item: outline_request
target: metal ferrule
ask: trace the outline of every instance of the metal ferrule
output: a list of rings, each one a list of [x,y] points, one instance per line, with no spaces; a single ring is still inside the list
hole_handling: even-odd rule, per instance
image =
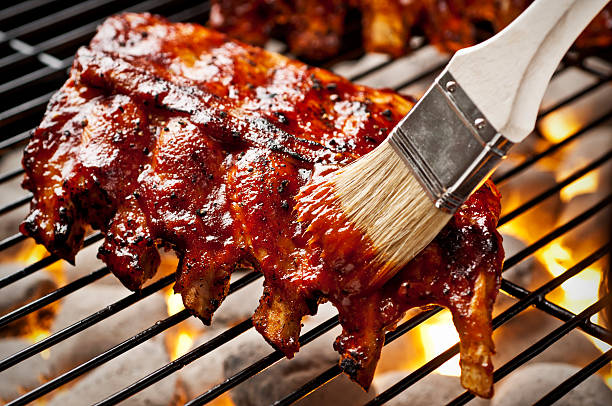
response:
[[[489,176],[505,157],[508,150],[513,144],[495,129],[453,78],[449,71],[445,69],[413,109],[394,129],[388,139],[390,143],[411,169],[415,176],[431,197],[437,208],[452,214]]]

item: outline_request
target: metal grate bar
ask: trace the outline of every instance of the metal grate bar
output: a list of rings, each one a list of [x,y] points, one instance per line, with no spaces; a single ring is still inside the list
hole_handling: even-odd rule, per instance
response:
[[[534,253],[538,250],[575,227],[584,222],[612,203],[612,194],[609,195],[590,208],[586,210],[566,223],[556,228],[516,254],[504,262],[503,272],[505,271],[523,260]]]
[[[556,193],[568,185],[607,162],[612,156],[612,150],[609,150],[606,154],[584,167],[576,171],[549,189],[541,193],[514,210],[500,218],[498,226],[504,225],[520,215]]]
[[[549,405],[554,403],[569,392],[572,389],[577,386],[600,369],[612,361],[612,349],[610,349],[581,370],[566,380],[534,404],[534,406],[538,406]]]
[[[63,329],[24,349],[0,361],[0,372],[5,370],[26,359],[56,344],[113,315],[150,295],[171,284],[175,279],[175,274],[171,274],[142,289],[141,291],[133,293],[95,313]]]
[[[275,351],[237,373],[220,384],[215,386],[203,394],[192,400],[186,403],[186,406],[202,405],[212,400],[228,390],[243,382],[249,378],[266,369],[275,363],[284,358],[283,352],[276,350]],[[299,339],[300,346],[303,346],[327,332],[339,324],[338,317],[334,316],[315,328],[304,334]]]
[[[0,208],[0,216],[21,206],[29,202],[32,198],[32,194],[29,194],[25,196]]]
[[[24,141],[28,139],[33,129],[18,134],[5,139],[5,140],[0,141],[0,151],[4,150],[5,149],[11,148]]]
[[[581,90],[567,98],[542,111],[538,114],[538,118],[541,118],[561,108],[593,91],[602,86],[612,81],[612,76],[607,76],[602,78],[599,78],[597,82]]]
[[[288,405],[293,403],[304,397],[317,388],[325,384],[343,372],[338,363],[331,367],[304,385],[280,400],[275,402],[273,406]],[[384,346],[392,342],[396,339],[443,310],[441,306],[434,306],[433,308],[422,312],[414,316],[402,324],[395,330],[386,334]]]
[[[577,274],[602,257],[609,253],[609,244],[604,246],[566,271],[558,277],[550,281],[535,291],[524,296],[520,301],[516,303],[496,317],[493,322],[493,328],[495,329],[530,306],[535,305],[542,301],[546,294],[558,287],[567,280]],[[406,378],[379,395],[379,400],[383,402],[389,399],[405,389],[420,379],[425,375],[432,372],[459,352],[459,346],[457,344],[435,358],[429,367],[425,368],[421,371],[416,371],[410,380],[410,375]],[[567,320],[576,317],[573,313]],[[504,285],[507,285],[508,281],[504,280]]]
[[[0,84],[0,96],[5,96],[8,94],[12,94],[16,92],[21,91],[38,83],[48,81],[55,79],[61,79],[66,77],[65,69],[72,65],[73,57],[69,57],[61,61],[61,66],[57,68],[46,66],[35,71],[19,77],[8,82]]]
[[[334,365],[296,390],[285,397],[277,401],[272,405],[277,406],[283,406],[292,404],[305,397],[310,393],[338,376],[342,373],[342,368],[337,364]],[[441,311],[441,308],[435,310]],[[388,344],[386,341],[384,345]]]
[[[542,244],[542,246],[549,242],[542,243],[548,239],[552,239],[556,238],[587,219],[596,213],[612,201],[612,195],[610,195],[607,200],[607,204],[603,204],[604,201],[590,209],[586,211],[580,216],[560,227],[556,230],[536,242]],[[514,262],[507,261],[506,265],[509,263],[512,265],[504,266],[504,270],[506,270],[510,267],[515,265],[523,259],[514,259],[522,257],[525,258],[533,253],[526,249],[513,256]],[[207,402],[224,392],[219,392],[219,390],[213,392],[219,385],[217,387],[213,388],[196,399],[200,399]],[[224,390],[230,389],[230,387]],[[200,404],[199,402],[194,404]],[[445,361],[441,363],[447,362]],[[458,352],[458,345],[457,350]]]
[[[109,274],[110,272],[106,266],[100,269],[78,279],[45,295],[40,298],[33,301],[0,317],[0,329],[11,322],[16,320],[44,307],[49,304],[54,302],[79,289],[96,281]]]
[[[575,315],[561,326],[551,332],[531,346],[506,363],[494,372],[493,377],[494,383],[503,378],[513,371],[544,351],[572,330],[586,321],[593,315],[612,302],[612,293],[609,293],[577,315]],[[467,391],[448,404],[451,405],[462,405],[474,398],[474,395]]]
[[[501,314],[496,319],[497,323],[493,327],[497,327],[538,301],[548,292],[559,286],[568,279],[583,270],[596,261],[604,256],[608,253],[608,246],[604,246],[589,256],[578,263],[558,277],[550,281],[537,290],[523,298]],[[280,405],[288,405],[293,403],[305,396],[313,390],[334,378],[342,372],[339,366],[335,366],[324,372],[281,400],[275,403],[275,406]],[[460,347],[456,345],[439,355],[441,356],[427,368],[423,369],[414,375],[415,382],[434,370],[458,353]],[[401,392],[408,387],[391,387],[386,396],[390,396],[387,400]],[[431,314],[419,323],[431,317]],[[438,307],[436,313],[443,308]],[[518,252],[515,257],[522,254]]]
[[[39,270],[60,260],[60,258],[52,254],[26,267],[19,271],[0,279],[0,289],[5,287],[16,281],[21,279]],[[96,233],[86,238],[83,245],[85,247],[89,246],[102,239],[102,235],[100,233]]]
[[[544,151],[535,155],[513,169],[496,178],[495,177],[494,183],[499,184],[518,174],[544,157],[552,153],[564,145],[574,140],[585,133],[590,129],[595,127],[612,116],[612,111],[603,117],[584,127],[571,136],[560,142],[553,145]],[[533,199],[521,207],[503,217],[500,221],[500,225],[504,224],[508,221],[507,217],[513,218],[532,207],[553,194],[558,190],[582,176],[589,171],[595,169],[595,167],[602,165],[606,160],[610,159],[610,155],[612,151],[595,162],[570,176],[561,183],[552,188]],[[33,195],[29,195],[0,208],[0,215],[12,210],[30,201]],[[399,88],[404,87],[404,85],[400,85]],[[578,172],[583,174],[578,176]],[[583,169],[587,171],[582,173]]]
[[[117,345],[109,350],[97,356],[69,371],[49,381],[35,389],[7,404],[8,405],[24,405],[71,381],[92,369],[111,360],[173,326],[185,320],[191,316],[190,312],[185,309],[161,321],[156,322],[154,325]],[[230,293],[233,293],[243,287],[260,277],[260,274],[253,272],[233,283],[230,287]],[[169,282],[170,284],[174,279],[175,275],[168,275],[172,277]],[[230,333],[227,336],[228,342],[232,337]]]
[[[241,334],[247,331],[252,327],[252,321],[250,318],[224,331],[212,339],[192,350],[149,375],[125,388],[99,403],[96,405],[108,405],[118,403],[137,393],[156,382],[177,371],[197,359],[209,353],[224,344],[239,336]]]
[[[403,82],[398,86],[394,87],[394,90],[398,90],[409,86],[419,81],[424,79],[430,75],[442,70],[448,62],[447,59],[446,61],[435,66],[423,72],[418,75]]]
[[[28,237],[20,233],[18,233],[11,236],[4,239],[4,240],[0,241],[0,251],[1,251],[8,248],[13,246],[27,239]]]
[[[43,112],[50,99],[56,92],[55,90],[45,94],[29,100],[28,101],[4,111],[0,112],[0,125],[4,126],[12,123],[27,116],[29,116]]]
[[[35,53],[50,52],[72,45],[84,42],[94,33],[97,27],[104,19],[99,19],[58,36],[49,39],[32,47]],[[163,6],[171,4],[174,0],[147,0],[123,9],[118,13],[132,11],[137,12],[152,11]],[[26,55],[17,53],[0,59],[0,70],[21,65],[29,61],[37,59],[36,55]]]
[[[459,353],[459,343],[457,343],[415,371],[399,381],[388,389],[377,396],[365,405],[367,406],[371,406],[383,404],[434,371],[451,358]]]
[[[6,20],[10,18],[18,15],[38,8],[51,3],[55,2],[57,0],[30,0],[19,3],[7,8],[0,11],[0,21]]]
[[[193,7],[184,10],[168,17],[169,20],[175,22],[189,21],[196,18],[207,14],[210,10],[210,3],[206,1]]]
[[[560,320],[566,321],[572,318],[575,314],[545,299],[542,299],[534,304],[535,307]],[[586,333],[607,343],[612,344],[610,333],[607,329],[590,321],[587,321],[579,328]],[[503,291],[519,299],[529,294],[528,290],[518,286],[506,280],[502,280]]]
[[[132,294],[29,347],[0,361],[1,371],[74,335],[169,285],[174,281],[175,275],[170,275],[144,288],[142,292]],[[184,321],[190,315],[186,309],[151,327],[15,400],[11,404],[24,404],[41,396],[131,349],[163,331]],[[103,405],[116,404],[168,376],[251,328],[253,323],[249,319],[225,331],[209,341],[126,387],[99,403]],[[0,68],[16,69],[16,65],[43,59],[45,50],[63,52],[91,37],[101,19],[31,46],[24,43],[22,49],[32,55],[16,54],[0,59]],[[564,322],[564,326],[580,317],[546,300],[542,288],[532,292],[503,279],[502,290],[518,299],[525,307],[511,314],[504,312],[493,321],[496,328],[531,304]],[[6,96],[30,89],[40,83],[48,87],[37,89],[41,94],[56,80],[65,75],[64,68],[70,65],[71,57],[57,62],[65,65],[42,68],[0,86],[0,95]],[[0,318],[0,327],[47,305],[108,274],[108,269],[103,268],[77,280]],[[611,203],[612,196],[608,196],[572,220],[552,231],[508,260],[504,266],[505,271],[547,244],[588,219]],[[279,351],[275,351],[188,403],[201,404],[232,388],[283,358]],[[609,160],[612,150],[606,155],[573,173],[560,184],[542,193],[500,219],[500,225],[512,220],[564,187]],[[612,80],[611,76],[586,67],[580,55],[571,55],[555,73],[561,72],[569,66],[577,66],[597,76],[597,82],[540,112],[538,118],[569,104]],[[36,113],[45,108],[41,98],[52,94],[46,94],[0,113],[0,124],[16,123],[23,128],[28,120],[33,120]],[[502,182],[522,172],[545,156],[552,153],[611,117],[611,113],[586,126],[542,153],[536,154],[500,177]],[[291,404],[341,373],[337,364],[275,404]],[[387,335],[385,345],[440,311],[440,306],[412,318]],[[592,263],[606,254],[606,245],[544,286],[559,285],[582,270],[581,266],[588,262]],[[0,281],[0,288],[43,268],[58,259],[50,256]],[[556,400],[598,369],[591,369],[602,362],[603,355],[578,374],[578,378],[561,384],[556,390]],[[332,318],[300,337],[300,341],[305,345],[338,324],[337,318]],[[183,20],[206,14],[210,5],[206,2],[186,9],[170,17],[169,20]],[[595,337],[609,339],[609,331],[585,319],[569,329],[577,327]],[[422,367],[423,372],[432,371],[437,362],[441,364],[458,352],[457,344]],[[0,142],[0,150],[18,145],[29,137],[29,132],[23,132]],[[441,64],[397,86],[396,90],[408,86],[433,74],[445,65]],[[134,7],[143,6],[142,11],[171,4],[173,0],[150,0],[139,3]],[[352,80],[363,78],[394,62],[389,59],[354,76]],[[25,240],[24,236],[17,234],[0,241],[0,251]],[[233,293],[237,284],[247,284],[260,277],[260,273],[252,273],[231,284]],[[0,175],[0,184],[20,176],[24,170],[18,169]],[[18,28],[38,34],[47,30],[50,26],[35,27],[33,22]],[[0,215],[26,203],[19,201],[0,208]],[[22,4],[49,4],[51,0],[32,0]],[[88,238],[97,238],[94,242],[104,238],[98,233]],[[542,398],[545,404],[550,401],[550,394]],[[19,7],[15,6],[0,12],[0,20],[4,11]],[[104,0],[105,5],[118,0]],[[0,43],[5,39],[0,31]],[[12,59],[16,64],[8,64]]]
[[[609,250],[611,246],[610,242],[604,245],[559,275],[532,292],[529,291],[505,279],[502,282],[502,290],[515,297],[528,306],[535,305],[539,302],[543,302],[546,295],[597,261],[610,254]],[[496,322],[493,323],[494,328],[498,327],[527,307],[519,309],[517,308],[511,311],[509,310],[506,317],[499,315]],[[571,313],[568,319],[574,315]]]
[[[607,74],[600,71],[591,67],[590,67],[586,64],[584,59],[582,59],[577,66],[578,68],[594,75],[600,78],[604,78],[608,76]]]
[[[80,15],[92,12],[96,9],[114,3],[119,2],[119,0],[88,0],[51,14],[9,31],[5,32],[6,37],[5,41],[11,39],[41,31],[45,29],[56,25],[67,20],[73,20]]]
[[[0,184],[11,180],[23,174],[24,172],[23,168],[18,168],[16,169],[8,172],[4,174],[0,175]]]
[[[525,170],[543,158],[549,155],[577,139],[589,131],[599,126],[612,117],[612,111],[595,120],[561,141],[552,145],[545,150],[532,156],[533,157],[528,158],[516,167],[499,176],[493,177],[493,182],[496,184],[502,184],[512,177]]]
[[[355,81],[359,80],[377,71],[378,70],[390,65],[394,62],[396,61],[391,58],[379,64],[368,69],[353,76],[348,80]]]

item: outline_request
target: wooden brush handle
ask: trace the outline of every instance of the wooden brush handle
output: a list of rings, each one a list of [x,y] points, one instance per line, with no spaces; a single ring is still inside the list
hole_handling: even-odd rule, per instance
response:
[[[449,63],[449,70],[459,84],[493,126],[509,140],[516,143],[521,141],[533,130],[540,104],[548,83],[564,54],[582,31],[610,0],[536,0],[512,23],[492,38],[478,45],[458,51]]]

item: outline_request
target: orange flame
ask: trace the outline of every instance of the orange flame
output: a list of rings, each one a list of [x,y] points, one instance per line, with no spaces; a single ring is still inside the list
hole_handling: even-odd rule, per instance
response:
[[[549,294],[549,299],[574,313],[579,313],[595,302],[599,296],[599,288],[601,281],[603,270],[599,263],[595,263],[568,280]],[[564,246],[562,242],[554,242],[543,249],[536,255],[545,265],[553,277],[558,276],[564,272],[571,266],[577,262],[569,248]],[[586,334],[584,335],[603,353],[611,349],[610,345],[590,335]],[[604,371],[602,377],[608,386],[612,389],[612,371],[608,370]],[[591,320],[596,323],[599,321],[599,315],[595,314]]]
[[[540,122],[539,128],[546,139],[554,143],[559,142],[578,131],[581,127],[581,121],[570,111],[555,111],[545,116]]]
[[[193,346],[195,334],[188,328],[181,326],[176,332],[175,334],[170,334],[168,342],[169,351],[171,360],[174,360],[187,353]],[[166,297],[167,311],[169,316],[176,314],[184,309],[182,298],[180,294],[175,294],[170,287],[166,292]]]
[[[451,313],[445,309],[414,328],[409,334],[411,338],[411,342],[418,345],[410,350],[416,353],[408,359],[392,366],[395,369],[415,370],[441,353],[445,351],[459,341],[459,337],[452,321]],[[460,377],[459,354],[449,360],[438,368],[435,372],[444,375],[455,376]],[[420,349],[417,348],[420,342]]]
[[[25,263],[26,264],[31,264],[40,260],[50,255],[44,246],[36,244],[33,240],[29,239],[25,241],[23,246],[15,258],[16,261]],[[57,261],[45,267],[46,271],[50,273],[58,284],[65,284],[64,267],[64,263],[61,261]]]
[[[560,193],[560,196],[563,202],[568,202],[574,197],[578,195],[592,193],[597,191],[599,179],[599,173],[595,171],[591,171],[585,175],[563,188]]]
[[[453,323],[451,314],[448,310],[445,310],[435,315],[428,320],[417,327],[417,330],[423,346],[425,360],[429,360],[445,351],[459,341],[459,336]],[[443,375],[460,376],[461,372],[459,362],[459,356],[457,355],[449,360],[438,368],[436,372]]]
[[[190,332],[185,330],[179,332],[176,338],[174,347],[171,352],[170,356],[171,360],[175,360],[188,352],[192,348],[194,340],[193,334]]]
[[[42,340],[50,335],[50,331],[41,329],[39,328],[33,327],[33,330],[28,333],[24,338],[28,340],[32,343],[36,343]],[[40,353],[42,358],[46,360],[50,358],[50,349],[46,349]]]
[[[184,308],[182,298],[180,294],[175,294],[171,288],[166,291],[166,298],[167,310],[169,317],[183,310]]]

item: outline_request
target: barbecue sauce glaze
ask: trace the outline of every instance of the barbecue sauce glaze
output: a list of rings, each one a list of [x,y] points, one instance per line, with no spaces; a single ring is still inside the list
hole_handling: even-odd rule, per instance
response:
[[[174,24],[149,14],[125,14],[107,19],[89,46],[78,51],[68,80],[51,100],[40,126],[34,131],[24,154],[25,188],[33,193],[30,213],[20,229],[55,254],[72,262],[83,243],[86,227],[100,229],[106,238],[98,254],[126,287],[136,291],[155,274],[160,261],[158,248],[172,248],[180,258],[174,290],[181,293],[186,307],[207,324],[228,291],[231,272],[250,267],[264,273],[264,292],[252,322],[269,342],[290,357],[297,351],[302,317],[315,312],[319,303],[330,300],[339,310],[343,332],[335,342],[344,371],[365,388],[369,388],[387,330],[391,331],[409,308],[437,304],[449,307],[461,338],[462,383],[481,397],[492,395],[491,354],[491,311],[499,286],[503,252],[496,226],[500,210],[499,195],[491,182],[484,185],[460,209],[439,236],[394,278],[373,292],[361,289],[367,274],[356,268],[342,272],[309,243],[308,222],[297,222],[295,195],[321,167],[342,167],[377,146],[415,102],[390,90],[378,90],[356,85],[336,75],[236,41],[195,24]],[[328,237],[336,242],[344,259],[369,255],[340,233]]]

